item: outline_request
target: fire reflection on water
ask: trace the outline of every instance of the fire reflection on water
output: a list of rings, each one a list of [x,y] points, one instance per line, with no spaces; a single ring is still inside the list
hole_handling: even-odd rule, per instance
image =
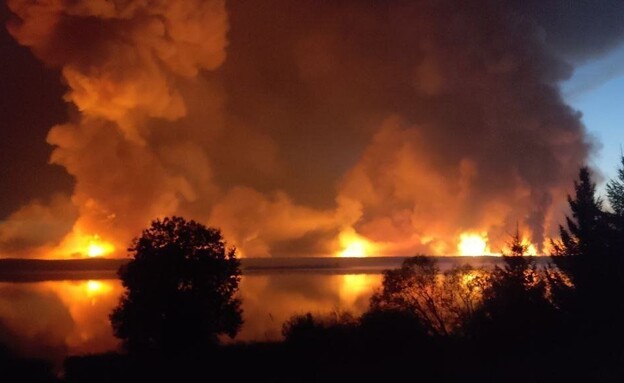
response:
[[[275,340],[281,338],[281,325],[294,314],[303,314],[308,312],[320,314],[335,312],[349,312],[356,316],[362,313],[368,308],[369,299],[375,288],[381,285],[382,276],[377,274],[330,275],[321,274],[275,274],[271,275],[255,275],[242,277],[240,293],[242,300],[244,325],[236,339],[244,341],[255,340]]]
[[[45,282],[41,289],[47,289],[57,294],[60,299],[68,310],[74,324],[73,329],[66,338],[66,343],[70,353],[101,352],[116,348],[117,342],[112,335],[112,330],[108,318],[109,311],[118,303],[118,299],[122,292],[122,288],[119,282],[114,280],[87,280],[89,281],[72,282],[68,281],[58,282]]]
[[[109,310],[115,306],[122,291],[121,284],[115,280],[88,280],[84,281],[51,281],[32,283],[0,283],[0,319],[1,323],[0,334],[4,334],[7,339],[0,339],[21,354],[28,356],[61,358],[65,355],[106,351],[115,349],[118,343],[114,338],[108,319]]]
[[[113,336],[108,315],[117,304],[123,289],[119,280],[86,280],[82,281],[51,281],[28,283],[0,283],[0,342],[8,345],[22,355],[48,358],[60,363],[65,355],[103,352],[117,349],[119,342]],[[381,283],[382,276],[378,274],[335,275],[307,273],[294,274],[250,275],[242,277],[239,295],[242,301],[244,324],[235,340],[245,341],[281,339],[281,325],[293,315],[309,312],[315,313],[346,312],[358,315],[367,310],[369,297]]]

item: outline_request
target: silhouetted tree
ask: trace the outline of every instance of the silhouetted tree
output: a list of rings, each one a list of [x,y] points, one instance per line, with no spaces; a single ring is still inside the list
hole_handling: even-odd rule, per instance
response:
[[[480,296],[482,289],[482,272],[466,266],[441,273],[434,258],[423,256],[416,256],[405,260],[400,268],[387,270],[383,274],[382,288],[371,297],[371,311],[403,311],[410,314],[419,321],[419,325],[426,329],[430,335],[447,336],[461,328],[463,324],[473,313],[480,300]]]
[[[524,243],[517,228],[509,243],[510,254],[503,254],[504,267],[495,266],[494,270],[488,276],[488,284],[483,293],[483,302],[479,315],[476,315],[471,327],[472,335],[481,336],[516,346],[525,342],[533,343],[551,329],[554,323],[556,312],[555,308],[547,298],[547,285],[545,276],[537,268],[534,257],[525,255],[529,245]]]
[[[240,301],[234,296],[237,291],[240,278],[240,269],[234,248],[227,248],[219,230],[206,227],[194,221],[187,221],[179,217],[153,221],[151,225],[139,238],[135,239],[129,251],[133,259],[119,270],[119,275],[126,290],[118,307],[114,309],[110,316],[115,336],[122,339],[127,350],[134,353],[154,352],[175,353],[185,353],[198,350],[218,343],[219,334],[235,335],[242,324]]]
[[[612,236],[612,252],[618,254],[618,260],[621,264],[623,257],[619,255],[624,253],[624,154],[621,158],[621,165],[617,171],[617,177],[609,181],[606,186],[608,200],[613,212],[609,214],[611,227],[613,231]],[[619,268],[623,267],[620,263]]]
[[[501,291],[507,289],[511,294],[508,298],[512,298],[516,295],[531,299],[541,300],[545,297],[546,289],[545,281],[540,274],[537,269],[534,257],[525,255],[529,245],[523,241],[519,233],[518,227],[508,244],[510,250],[509,254],[502,253],[504,264],[503,268],[496,266],[491,276],[493,284],[489,290],[493,292],[497,289]]]
[[[567,316],[563,324],[567,333],[574,334],[572,342],[569,346],[587,366],[588,371],[594,368],[606,369],[618,368],[624,355],[621,346],[624,341],[624,329],[621,324],[624,319],[624,302],[621,298],[624,293],[624,267],[623,240],[621,236],[624,232],[619,215],[621,198],[618,182],[623,180],[612,181],[608,191],[614,213],[603,210],[601,200],[595,194],[595,184],[590,180],[588,169],[582,168],[579,175],[579,181],[575,183],[575,197],[568,197],[573,218],[567,218],[567,229],[561,228],[561,240],[555,244],[555,251],[552,258],[560,272],[551,272],[551,289],[554,300]]]
[[[574,198],[568,195],[568,201],[573,217],[566,217],[566,228],[560,225],[560,241],[553,242],[554,252],[552,259],[560,270],[564,272],[576,288],[581,289],[590,284],[596,268],[608,252],[609,248],[608,238],[610,237],[606,216],[602,208],[602,200],[595,195],[596,185],[591,180],[588,168],[582,167],[579,173],[579,180],[574,182],[575,192]]]
[[[617,171],[617,176],[615,179],[611,179],[607,184],[606,187],[609,203],[614,212],[616,216],[624,217],[624,155],[620,157],[621,165]]]
[[[591,181],[588,168],[581,168],[579,175],[579,181],[575,182],[575,198],[568,196],[572,217],[566,217],[567,229],[560,226],[561,240],[554,243],[554,253],[552,258],[557,267],[563,274],[563,278],[554,274],[553,281],[553,295],[559,305],[570,310],[583,310],[586,316],[593,316],[613,305],[608,300],[609,294],[619,290],[619,280],[622,275],[622,249],[619,244],[623,241],[618,235],[617,224],[614,223],[613,216],[603,210],[601,198],[596,197],[595,183]],[[611,187],[612,198],[617,206],[617,187]]]

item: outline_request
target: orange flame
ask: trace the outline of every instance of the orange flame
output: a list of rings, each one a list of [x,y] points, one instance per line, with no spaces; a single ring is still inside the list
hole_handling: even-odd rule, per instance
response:
[[[460,234],[459,241],[457,247],[459,255],[466,256],[470,256],[493,255],[490,250],[488,243],[488,237],[486,233],[481,233],[465,232]]]
[[[369,256],[377,250],[377,246],[367,239],[355,232],[355,229],[350,228],[341,232],[338,239],[342,249],[337,254],[338,257],[365,257]]]
[[[60,246],[54,252],[56,257],[66,258],[67,257],[86,257],[93,258],[106,256],[114,253],[116,249],[113,243],[102,239],[98,234],[88,235],[83,235],[74,233],[66,238]]]

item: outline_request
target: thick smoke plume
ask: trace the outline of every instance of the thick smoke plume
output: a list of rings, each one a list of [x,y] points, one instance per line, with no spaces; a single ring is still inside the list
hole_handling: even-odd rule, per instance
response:
[[[58,243],[56,254],[77,252],[94,235],[123,249],[153,218],[177,214],[222,228],[226,237],[246,256],[333,255],[360,241],[369,253],[395,255],[456,253],[460,234],[470,231],[487,237],[492,251],[500,250],[517,223],[538,249],[554,231],[564,211],[565,196],[580,165],[584,163],[591,148],[578,114],[563,103],[558,84],[571,75],[572,67],[564,61],[564,44],[554,45],[548,22],[533,15],[531,8],[514,2],[402,1],[199,1],[34,1],[8,0],[15,17],[8,27],[11,34],[45,63],[61,68],[72,116],[68,123],[51,128],[47,141],[56,148],[50,161],[63,166],[77,181],[70,201],[79,214],[67,236],[40,241],[42,246]],[[9,235],[0,227],[2,243],[14,243],[20,232]]]

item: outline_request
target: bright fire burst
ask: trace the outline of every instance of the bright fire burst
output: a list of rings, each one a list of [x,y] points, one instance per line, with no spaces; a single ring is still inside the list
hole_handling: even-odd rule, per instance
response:
[[[356,233],[353,229],[349,229],[340,233],[339,238],[340,245],[342,249],[337,255],[340,257],[365,257],[370,255],[374,250],[374,245],[365,238]]]
[[[525,255],[530,255],[534,256],[537,255],[537,250],[535,246],[536,245],[530,244],[527,246],[527,250],[525,251]]]
[[[79,231],[75,231],[66,237],[63,241],[51,254],[51,258],[86,257],[92,258],[105,256],[114,253],[116,249],[114,244],[108,241],[104,240],[97,234],[89,235],[83,234]]]
[[[459,242],[457,246],[458,253],[463,256],[472,256],[487,255],[491,255],[491,253],[488,244],[488,239],[486,234],[473,233],[465,232],[460,235]]]
[[[84,252],[88,257],[99,257],[108,254],[112,253],[114,250],[114,246],[110,243],[104,241],[100,239],[99,235],[95,235],[90,239],[88,240],[87,245]]]

